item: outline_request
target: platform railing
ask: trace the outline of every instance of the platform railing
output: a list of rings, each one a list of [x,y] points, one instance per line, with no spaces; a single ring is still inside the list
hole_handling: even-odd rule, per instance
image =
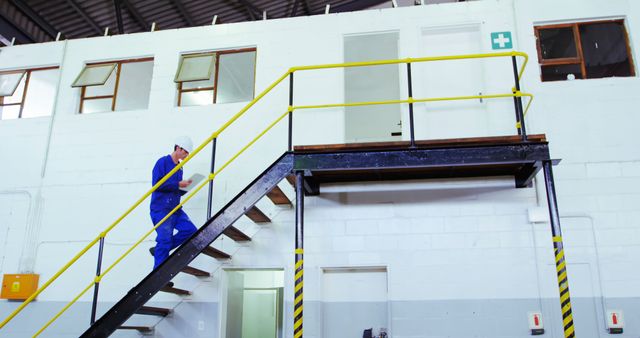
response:
[[[521,52],[510,52],[399,59],[310,66],[292,67],[213,133],[172,170],[162,178],[148,191],[69,261],[16,309],[0,323],[1,329],[93,247],[96,243],[100,243],[96,274],[88,285],[84,288],[54,316],[35,333],[34,337],[38,336],[68,309],[94,286],[94,293],[91,323],[95,322],[95,317],[99,285],[102,279],[106,275],[137,247],[172,215],[184,205],[205,186],[209,184],[208,216],[211,215],[212,182],[218,175],[263,136],[286,117],[288,117],[288,151],[292,151],[293,120],[292,115],[295,110],[341,107],[395,104],[409,104],[410,112],[410,134],[411,146],[415,147],[413,104],[419,102],[427,102],[484,99],[492,99],[513,97],[516,114],[516,128],[523,141],[527,140],[524,119],[534,95],[520,91],[520,82],[528,60],[528,55]],[[294,73],[303,71],[384,65],[407,64],[408,98],[403,100],[394,100],[293,106],[294,87],[293,83]],[[411,63],[469,59],[496,58],[509,56],[512,60],[514,79],[514,86],[509,93],[431,98],[413,98],[412,88]],[[203,150],[210,143],[212,143],[212,159],[210,175],[184,198],[181,203],[172,210],[111,264],[108,268],[101,272],[104,242],[107,235],[167,180]],[[289,103],[286,111],[215,171],[214,166],[217,138],[259,101],[288,77],[289,79]],[[516,57],[525,58],[522,66],[518,69]],[[529,101],[523,110],[522,97],[528,97]]]

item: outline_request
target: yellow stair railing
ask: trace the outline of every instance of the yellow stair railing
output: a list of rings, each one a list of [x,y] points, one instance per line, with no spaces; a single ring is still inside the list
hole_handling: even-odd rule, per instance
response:
[[[208,145],[259,101],[289,76],[300,71],[398,64],[408,64],[422,62],[505,57],[523,57],[524,61],[516,75],[518,82],[521,78],[528,61],[528,54],[520,52],[507,52],[431,57],[344,63],[310,66],[292,67],[284,74],[269,86],[213,133],[181,162],[144,194],[130,207],[78,253],[7,317],[0,324],[0,330],[15,317],[40,294],[44,291],[97,243],[104,238],[124,219],[130,214],[160,186],[198,154]],[[335,104],[288,106],[285,113],[281,115],[222,165],[219,169],[212,173],[190,193],[154,227],[148,231],[120,256],[103,272],[97,276],[93,276],[91,282],[83,289],[53,317],[42,326],[32,337],[38,336],[68,309],[72,305],[116,266],[127,256],[158,227],[185,204],[207,184],[212,181],[226,168],[284,118],[296,110],[339,107],[411,103],[478,99],[515,98],[528,97],[529,101],[523,112],[523,117],[527,112],[533,99],[532,94],[522,92],[513,87],[510,93],[448,97],[415,99],[411,97],[405,100],[396,100],[360,102]],[[517,122],[515,127],[520,128],[521,123]]]

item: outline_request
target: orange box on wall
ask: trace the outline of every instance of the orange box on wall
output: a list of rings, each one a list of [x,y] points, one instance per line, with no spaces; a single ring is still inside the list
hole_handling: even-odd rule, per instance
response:
[[[5,274],[4,273],[0,298],[4,299],[19,300],[24,300],[31,296],[38,288],[39,276],[38,274]]]

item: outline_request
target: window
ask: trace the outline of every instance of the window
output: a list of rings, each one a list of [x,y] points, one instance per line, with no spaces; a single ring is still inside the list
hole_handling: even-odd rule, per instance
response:
[[[49,116],[52,114],[59,74],[59,69],[57,66],[2,72],[0,72],[0,119],[5,120],[9,119],[26,118],[45,116]]]
[[[218,103],[229,103],[253,100],[254,91],[256,48],[249,49],[233,50],[182,55],[174,81],[177,83],[178,95],[178,106],[194,106]]]
[[[587,22],[542,26],[534,27],[538,43],[538,57],[541,67],[542,81],[555,81],[576,78],[585,79],[610,77],[635,76],[635,72],[632,59],[627,32],[623,20],[614,20],[610,21]]]
[[[138,59],[106,62],[87,64],[82,70],[71,86],[81,88],[79,113],[94,113],[98,112],[146,109],[148,105],[153,68],[153,58]]]

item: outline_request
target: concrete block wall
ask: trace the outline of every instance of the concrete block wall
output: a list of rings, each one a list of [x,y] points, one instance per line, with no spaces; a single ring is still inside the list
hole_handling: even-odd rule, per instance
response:
[[[547,133],[553,157],[564,160],[555,169],[577,333],[581,336],[605,336],[604,314],[607,309],[624,309],[629,335],[640,334],[637,305],[640,275],[632,269],[640,257],[640,164],[634,130],[639,118],[634,112],[638,102],[636,77],[540,83],[533,28],[535,24],[606,18],[625,18],[635,61],[639,59],[635,47],[640,8],[633,0],[613,0],[604,5],[598,0],[538,1],[481,1],[388,9],[212,26],[1,48],[0,70],[52,65],[61,65],[60,85],[54,117],[0,121],[0,176],[0,248],[2,273],[34,271],[46,280],[150,187],[150,170],[155,159],[169,152],[175,135],[189,134],[198,144],[243,107],[245,103],[176,108],[176,89],[172,81],[181,53],[245,47],[257,47],[256,94],[292,66],[342,62],[344,35],[388,31],[400,31],[399,56],[419,57],[421,30],[473,24],[480,26],[482,52],[491,52],[490,31],[513,31],[515,48],[531,55],[523,83],[523,89],[537,96],[527,119],[530,133]],[[548,223],[529,220],[530,209],[546,210],[544,186],[515,190],[509,178],[405,183],[381,187],[363,184],[330,187],[324,195],[307,198],[305,220],[305,336],[327,337],[325,310],[342,308],[323,300],[322,277],[324,268],[385,266],[388,280],[387,323],[393,337],[519,337],[528,335],[526,312],[542,311],[548,336],[562,337],[551,235]],[[188,312],[159,322],[155,336],[162,337],[188,332],[190,336],[217,336],[221,329],[218,319],[224,305],[223,268],[285,268],[286,336],[292,336],[293,262],[293,211],[273,208],[274,223],[259,227],[244,220],[240,226],[253,236],[251,244],[237,244],[227,239],[215,245],[233,254],[233,261],[222,264],[200,257],[193,264],[215,273],[207,281],[179,275],[175,283],[198,292],[187,300],[159,294],[153,302]],[[154,69],[148,110],[78,115],[79,91],[69,86],[86,62],[144,57],[154,56]],[[222,174],[216,184],[215,206],[222,206],[286,148],[286,125],[280,124],[231,168],[232,174]],[[219,166],[287,107],[286,81],[219,138]],[[341,109],[314,112],[301,112],[295,117],[294,138],[296,144],[344,142],[344,117]],[[141,279],[152,265],[145,248],[154,244],[151,237],[101,286],[101,312]],[[332,70],[325,75],[304,72],[296,76],[296,105],[343,101],[342,72]],[[43,319],[72,297],[69,292],[89,284],[95,268],[95,249],[70,274],[41,296],[32,315]],[[150,227],[146,202],[107,238],[107,261],[112,261]],[[486,90],[500,92],[510,88],[511,75],[500,61],[483,62]],[[467,136],[513,134],[513,121],[504,122],[502,115],[492,116],[486,127],[464,127],[478,134]],[[196,224],[203,224],[207,197],[200,195],[186,209]],[[77,309],[66,317],[67,322],[84,322],[90,296],[85,295]],[[186,168],[186,174],[208,171],[209,149]],[[31,327],[23,327],[29,315],[20,317],[5,330],[9,336],[24,336]],[[512,118],[511,102],[487,102],[486,110]],[[50,336],[77,335],[62,324],[52,327]],[[442,120],[444,128],[456,129],[456,118]],[[16,303],[0,303],[3,318]],[[429,129],[417,129],[419,138],[429,138]],[[428,112],[427,106],[416,105],[416,116]],[[203,331],[198,329],[198,321],[206,321]]]

